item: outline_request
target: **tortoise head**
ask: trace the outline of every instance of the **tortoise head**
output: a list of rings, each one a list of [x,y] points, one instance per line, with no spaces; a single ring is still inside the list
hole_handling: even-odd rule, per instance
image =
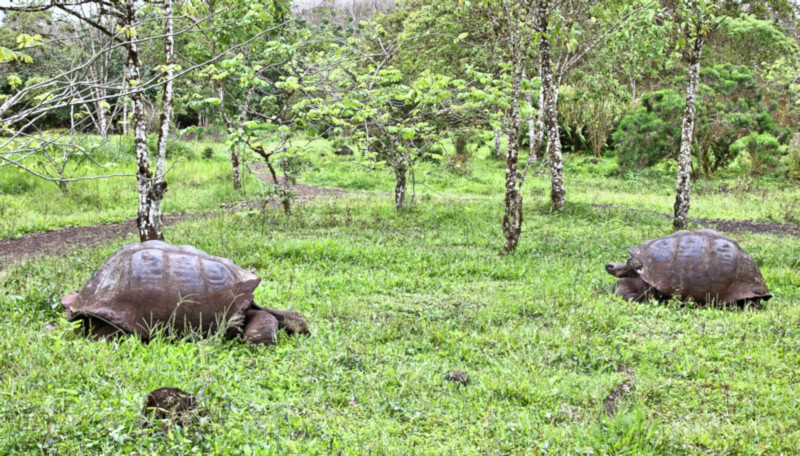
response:
[[[628,264],[612,263],[614,262],[605,264],[605,270],[610,274],[614,276],[619,278],[626,277],[638,277],[636,270]]]

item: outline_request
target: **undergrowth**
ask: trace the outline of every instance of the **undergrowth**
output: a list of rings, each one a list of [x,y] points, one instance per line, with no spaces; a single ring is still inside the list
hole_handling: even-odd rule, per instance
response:
[[[605,261],[625,259],[624,247],[670,232],[669,220],[571,202],[563,214],[550,214],[545,200],[529,204],[521,244],[513,256],[499,257],[501,207],[496,200],[430,198],[412,211],[397,214],[386,195],[355,194],[299,206],[288,219],[276,208],[265,213],[220,214],[171,226],[168,235],[172,243],[189,244],[252,269],[264,280],[255,292],[257,304],[304,313],[314,335],[307,337],[280,337],[278,347],[265,349],[219,339],[168,343],[161,338],[145,345],[131,337],[108,343],[94,342],[73,334],[58,305],[59,296],[81,287],[112,252],[132,238],[62,256],[24,262],[1,272],[0,338],[0,453],[205,454],[704,454],[791,454],[800,450],[796,387],[800,374],[800,277],[796,238],[741,234],[736,236],[758,264],[775,297],[761,310],[698,308],[671,303],[626,304],[610,294],[614,279],[603,271]],[[142,408],[147,392],[167,385],[197,394],[206,413],[190,426],[142,427]],[[635,389],[619,398],[615,414],[606,411],[606,397],[628,379]],[[467,387],[446,381],[442,377],[458,368],[470,373]],[[55,331],[43,331],[49,322],[57,322]]]

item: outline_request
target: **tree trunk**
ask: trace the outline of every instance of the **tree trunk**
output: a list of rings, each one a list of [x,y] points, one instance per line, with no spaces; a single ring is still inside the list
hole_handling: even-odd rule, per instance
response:
[[[232,176],[233,186],[236,190],[241,189],[240,154],[239,153],[239,141],[230,148],[230,156],[232,167]],[[234,127],[227,115],[225,108],[224,88],[221,79],[216,79],[215,81],[218,99],[219,99],[219,109],[221,118],[229,134],[234,133]],[[217,55],[217,43],[215,39],[211,39],[211,55]],[[214,17],[215,11],[215,1],[207,2],[211,16]],[[242,122],[245,111],[243,108],[238,124],[235,127],[241,134]]]
[[[232,167],[233,188],[237,190],[241,188],[240,157],[237,143],[232,145],[230,149],[230,156]],[[231,122],[225,111],[224,94],[223,84],[221,80],[216,80],[218,99],[220,100],[219,107],[221,118],[223,121],[229,134],[234,132],[234,127]]]
[[[137,222],[141,242],[153,239],[158,239],[156,227],[152,223],[149,217],[150,210],[152,175],[149,164],[144,100],[142,92],[135,91],[131,94],[132,108],[131,118],[134,135],[134,142],[137,160],[138,209]],[[127,80],[135,84],[141,81],[141,63],[137,43],[132,39],[127,43],[128,55],[128,75]],[[128,16],[132,25],[135,13],[132,0],[128,0]]]
[[[546,0],[540,0],[537,15],[537,30],[539,34],[540,64],[541,80],[546,124],[548,135],[548,144],[551,178],[551,200],[553,210],[560,211],[564,208],[566,193],[562,173],[562,152],[557,114],[557,97],[551,62],[551,44],[549,38],[548,26],[550,13],[550,2]]]
[[[501,145],[501,135],[502,133],[500,128],[495,126],[494,131],[494,143],[495,157],[497,158],[501,158],[502,156]]]
[[[524,55],[525,50],[520,42],[520,29],[516,18],[512,18],[512,11],[506,11],[509,21],[511,54],[512,58],[512,97],[510,101],[510,107],[508,127],[509,127],[506,160],[506,174],[504,208],[503,233],[506,240],[503,249],[504,254],[511,254],[518,245],[523,218],[522,196],[520,190],[521,181],[518,169],[520,118],[519,100],[522,98],[521,83],[523,75]],[[520,15],[521,9],[518,1],[516,13]]]
[[[232,167],[232,173],[233,185],[234,189],[241,189],[242,184],[241,183],[240,160],[240,156],[238,150],[238,145],[235,146],[230,149],[230,155]]]
[[[678,165],[676,193],[676,200],[674,206],[674,217],[673,224],[676,229],[682,229],[686,227],[688,222],[688,213],[690,206],[690,194],[691,148],[693,137],[696,97],[696,93],[699,75],[700,58],[705,38],[699,32],[694,41],[690,57],[687,87],[686,104],[683,118],[682,135]]]
[[[505,209],[503,223],[503,231],[506,241],[503,250],[505,254],[512,253],[518,245],[523,219],[523,208],[518,169],[519,141],[519,106],[518,101],[521,95],[519,76],[515,70],[512,85],[512,100],[506,160],[506,169],[505,198],[504,203]]]
[[[123,110],[122,131],[122,135],[127,137],[128,129],[127,127],[128,123],[128,97],[122,97],[123,106]],[[122,87],[128,87],[125,83]],[[130,72],[126,70],[126,73]]]
[[[281,166],[284,177],[284,181],[279,187],[279,196],[286,216],[291,215],[292,199],[291,201],[292,194],[289,188],[290,180],[287,170],[286,162],[285,161],[288,153],[287,146],[287,138],[286,133],[282,130],[280,130],[281,144],[281,148],[284,156],[281,159]]]
[[[533,142],[535,131],[535,118],[533,112],[534,107],[532,101],[532,95],[531,91],[526,91],[526,100],[528,107],[529,112],[528,119],[528,131],[529,153],[529,159],[531,154],[535,155],[535,151],[533,149]]]
[[[162,239],[160,211],[160,205],[156,208],[151,207],[155,200],[160,200],[166,190],[166,184],[163,180],[163,165],[159,176],[155,179],[149,165],[149,154],[147,142],[147,124],[144,95],[141,91],[135,90],[130,96],[132,103],[132,122],[137,162],[138,211],[137,218],[137,224],[141,242],[151,240]],[[128,55],[126,82],[134,89],[141,81],[141,61],[136,36],[131,36],[130,40],[125,43]],[[126,25],[135,28],[136,22],[136,5],[135,0],[126,0],[125,8],[126,16]],[[164,128],[168,128],[169,124],[168,120],[162,123],[162,135],[166,141]],[[167,42],[172,43],[171,33],[167,33]],[[171,0],[166,0],[170,6],[171,14]],[[171,17],[170,15],[169,25],[171,29]],[[161,148],[161,136],[158,143]],[[160,184],[155,185],[157,178]],[[171,98],[171,83],[169,89]],[[165,86],[165,97],[167,91]]]
[[[173,83],[174,69],[173,71],[174,40],[172,0],[164,0],[165,28],[165,40],[164,45],[166,72],[162,100],[162,111],[160,115],[160,126],[157,149],[157,159],[156,172],[150,194],[150,206],[149,217],[156,231],[156,239],[163,240],[161,210],[163,196],[166,192],[167,185],[164,179],[167,142],[172,115],[174,94]]]
[[[407,167],[405,163],[402,159],[395,160],[394,166],[396,182],[395,189],[395,202],[396,210],[399,211],[405,209],[405,198],[407,187]]]
[[[528,166],[535,165],[538,160],[537,153],[543,139],[544,130],[543,105],[543,94],[540,90],[538,97],[539,103],[539,112],[535,119],[532,113],[528,120],[529,140],[529,153]],[[532,99],[530,91],[527,96],[530,109],[533,110]]]

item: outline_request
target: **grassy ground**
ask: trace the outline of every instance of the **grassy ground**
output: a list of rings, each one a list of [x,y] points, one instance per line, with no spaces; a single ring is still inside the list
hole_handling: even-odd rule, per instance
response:
[[[137,202],[136,182],[134,177],[120,177],[108,179],[76,181],[69,184],[67,196],[63,194],[56,184],[45,181],[11,167],[2,167],[0,171],[0,239],[17,237],[25,234],[70,226],[82,226],[118,222],[136,218]],[[247,193],[237,193],[232,189],[230,162],[222,144],[196,142],[187,144],[194,155],[192,159],[175,160],[167,176],[168,192],[163,208],[165,213],[200,212],[217,208],[221,202],[239,201],[247,198]],[[80,170],[79,176],[89,176],[103,174],[135,174],[136,165],[131,156],[119,162],[117,166],[105,170],[89,167]],[[244,184],[246,191],[254,192],[259,190],[254,178],[247,173]],[[211,147],[216,151],[210,160],[201,159],[201,151],[207,147]]]
[[[263,279],[255,299],[266,306],[303,312],[314,334],[308,338],[281,338],[276,349],[260,349],[217,339],[171,343],[159,339],[146,346],[129,337],[112,343],[96,343],[72,334],[58,305],[61,295],[82,286],[118,244],[19,264],[0,273],[0,454],[57,453],[160,454],[794,454],[800,452],[798,385],[800,381],[800,259],[797,238],[737,233],[736,237],[758,264],[775,297],[761,310],[701,309],[660,303],[627,304],[609,295],[614,279],[603,271],[605,261],[626,259],[624,247],[671,232],[670,221],[640,210],[669,213],[671,178],[605,178],[606,160],[594,168],[576,158],[566,171],[570,201],[564,214],[550,214],[546,200],[547,178],[538,176],[527,189],[525,228],[517,254],[501,258],[501,165],[488,160],[474,163],[471,177],[462,178],[429,163],[418,170],[418,205],[413,211],[397,215],[387,194],[358,193],[301,207],[288,219],[275,209],[264,217],[251,213],[224,214],[174,225],[167,234],[173,243],[188,243],[252,269]],[[797,201],[797,190],[771,182],[756,182],[748,189],[721,190],[735,181],[701,183],[692,216],[788,221],[779,208]],[[142,429],[141,407],[149,390],[170,385],[201,395],[205,413],[192,426]],[[368,172],[348,160],[328,157],[304,182],[382,192],[389,190],[385,175]],[[464,387],[442,380],[454,368],[468,371],[471,383]],[[608,414],[606,400],[613,391],[619,396],[617,413]],[[58,322],[55,332],[42,331],[51,320]]]

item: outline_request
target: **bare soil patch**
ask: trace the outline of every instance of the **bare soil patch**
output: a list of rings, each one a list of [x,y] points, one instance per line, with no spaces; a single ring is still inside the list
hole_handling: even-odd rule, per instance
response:
[[[13,263],[31,257],[36,257],[46,255],[55,255],[67,252],[79,247],[92,246],[110,241],[137,232],[136,221],[132,219],[121,223],[78,227],[71,227],[32,234],[15,239],[0,240],[0,270]],[[199,217],[204,214],[168,214],[163,216],[163,225],[168,225],[185,220]]]
[[[94,246],[124,237],[137,231],[135,220],[131,219],[122,223],[77,227],[72,227],[32,234],[15,239],[0,240],[0,270],[15,262],[34,257],[63,254],[79,248]],[[304,202],[323,196],[338,196],[350,192],[346,190],[326,188],[304,185],[290,185],[296,196],[296,202]],[[164,214],[163,219],[164,225],[168,225],[182,221],[202,217],[211,216],[211,213],[194,213],[192,214]],[[262,206],[258,200],[244,203],[223,204],[221,209],[229,211],[239,210],[245,207],[256,208]],[[267,181],[266,174],[257,171],[255,175]]]
[[[721,232],[727,232],[731,233],[742,232],[757,234],[770,234],[782,236],[793,236],[800,237],[800,226],[787,223],[768,222],[768,221],[710,219],[708,218],[690,218],[688,222],[706,228],[713,228]],[[671,215],[663,214],[652,211],[630,210],[628,211],[643,214],[651,214],[666,219],[672,219]],[[605,209],[628,210],[623,208],[609,204],[595,204],[591,206],[597,209]]]
[[[621,372],[625,373],[626,378],[624,381],[614,388],[604,400],[603,404],[607,415],[613,417],[619,411],[619,402],[624,398],[631,395],[635,391],[634,378],[633,373],[627,369],[623,369]]]
[[[708,219],[701,218],[699,219],[691,219],[692,223],[704,226],[714,226],[718,231],[733,232],[748,232],[756,234],[771,234],[785,236],[795,236],[800,237],[800,226],[789,224],[784,224],[773,222],[759,221]]]

